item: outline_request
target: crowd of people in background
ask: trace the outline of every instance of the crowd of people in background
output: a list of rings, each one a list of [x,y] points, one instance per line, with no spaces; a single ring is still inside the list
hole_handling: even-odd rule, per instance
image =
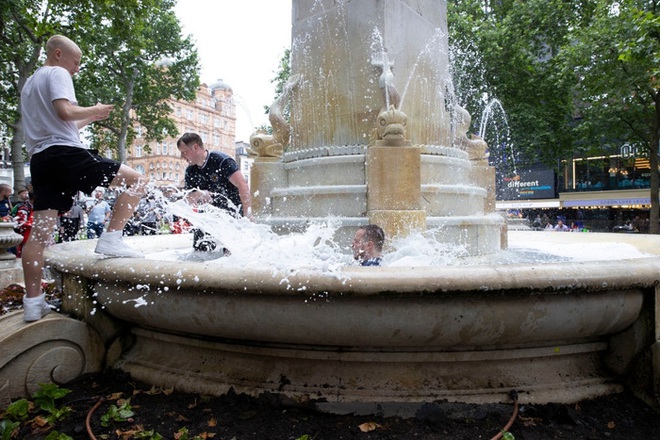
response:
[[[610,226],[605,229],[600,228],[594,229],[594,226],[597,222],[592,219],[585,219],[578,210],[577,214],[572,218],[554,213],[539,213],[531,214],[527,218],[520,212],[513,215],[514,217],[518,217],[526,223],[532,230],[539,230],[569,232],[589,232],[594,230],[598,232],[618,232],[641,233],[648,233],[649,229],[649,219],[640,216],[635,213],[628,216],[617,216],[617,220],[610,220]],[[603,224],[602,220],[598,223]],[[510,213],[508,217],[512,217]]]

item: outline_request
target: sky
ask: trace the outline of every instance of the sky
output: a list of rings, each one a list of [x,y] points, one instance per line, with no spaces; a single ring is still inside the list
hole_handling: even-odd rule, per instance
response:
[[[275,77],[279,62],[284,52],[291,44],[291,0],[179,0],[175,8],[175,12],[181,23],[183,35],[191,35],[198,52],[201,66],[200,79],[202,83],[211,84],[221,79],[232,88],[236,104],[236,141],[249,142],[249,137],[255,127],[268,123],[268,117],[264,113],[263,106],[271,104],[275,94],[275,84],[270,82]]]

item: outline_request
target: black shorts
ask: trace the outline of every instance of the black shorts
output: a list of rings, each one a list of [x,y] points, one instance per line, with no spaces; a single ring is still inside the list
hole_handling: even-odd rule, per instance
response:
[[[122,163],[99,156],[96,150],[90,150],[76,147],[64,146],[51,146],[45,150],[33,155],[30,162],[30,168],[34,197],[34,211],[56,209],[60,214],[69,211],[76,195],[79,191],[89,195],[98,187],[108,187],[118,172]]]

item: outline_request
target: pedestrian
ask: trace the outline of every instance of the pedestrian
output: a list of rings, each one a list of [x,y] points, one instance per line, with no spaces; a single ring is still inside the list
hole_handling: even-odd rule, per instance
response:
[[[385,235],[383,229],[377,225],[370,224],[359,228],[356,232],[352,244],[354,259],[358,261],[361,266],[380,266],[382,262],[382,250],[385,239]]]
[[[10,185],[2,183],[4,184],[0,184],[0,218],[2,218],[2,221],[11,221],[11,215],[12,205],[10,199],[13,193],[12,187]]]
[[[76,240],[79,232],[83,225],[85,225],[85,219],[83,210],[79,204],[73,203],[71,209],[58,217],[59,233],[59,237],[58,242],[67,242]]]
[[[139,214],[140,224],[139,230],[141,235],[156,235],[159,229],[159,224],[161,217],[161,209],[158,203],[157,203],[153,194],[150,194],[141,200],[136,212]]]
[[[140,173],[123,164],[100,155],[81,141],[79,130],[90,123],[108,118],[113,106],[100,103],[88,107],[78,106],[72,78],[79,70],[82,54],[80,48],[66,36],[54,35],[46,42],[46,58],[44,64],[26,81],[21,94],[21,115],[26,145],[29,157],[34,199],[34,221],[31,234],[23,249],[22,260],[26,293],[24,297],[24,321],[37,321],[51,310],[41,291],[42,270],[44,266],[44,249],[51,241],[57,222],[57,215],[69,211],[74,201],[74,196],[80,191],[89,194],[97,187],[121,186],[126,190],[118,196],[107,230],[96,244],[95,253],[118,257],[141,257],[142,253],[127,246],[122,240],[122,230],[127,219],[131,216],[145,189],[145,181]]]
[[[16,247],[16,251],[15,253],[16,257],[21,258],[23,249],[29,238],[32,229],[33,221],[33,194],[29,193],[29,197],[28,200],[21,203],[14,218],[14,222],[16,223],[15,232],[19,233],[23,238],[22,242]]]
[[[13,205],[11,211],[11,216],[14,217],[17,215],[18,208],[23,204],[29,200],[30,196],[30,191],[26,188],[21,188],[17,193],[18,199]]]
[[[104,199],[104,195],[102,191],[96,191],[95,196],[95,200],[93,204],[87,208],[87,213],[88,217],[87,224],[87,235],[88,239],[100,238],[103,233],[105,226],[109,220],[112,211],[109,204]]]
[[[224,210],[237,217],[244,216],[252,221],[251,206],[251,198],[249,188],[235,160],[223,152],[209,151],[204,147],[202,139],[198,134],[187,132],[176,142],[181,155],[189,164],[185,172],[185,189],[191,190],[186,197],[187,202],[197,206],[208,203]],[[193,248],[199,251],[213,251],[218,245],[213,236],[195,227],[194,231]]]

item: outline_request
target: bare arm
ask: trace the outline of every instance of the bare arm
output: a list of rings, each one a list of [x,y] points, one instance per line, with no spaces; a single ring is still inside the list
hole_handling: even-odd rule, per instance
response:
[[[71,102],[65,99],[59,99],[52,102],[59,118],[65,121],[75,121],[79,129],[92,122],[102,120],[108,118],[109,114],[113,107],[112,105],[103,104],[99,103],[94,106],[88,107],[83,107],[72,104]]]
[[[244,177],[240,171],[235,171],[229,178],[230,182],[238,189],[242,207],[243,215],[252,221],[253,219],[251,208],[251,196],[249,188],[245,181]]]

